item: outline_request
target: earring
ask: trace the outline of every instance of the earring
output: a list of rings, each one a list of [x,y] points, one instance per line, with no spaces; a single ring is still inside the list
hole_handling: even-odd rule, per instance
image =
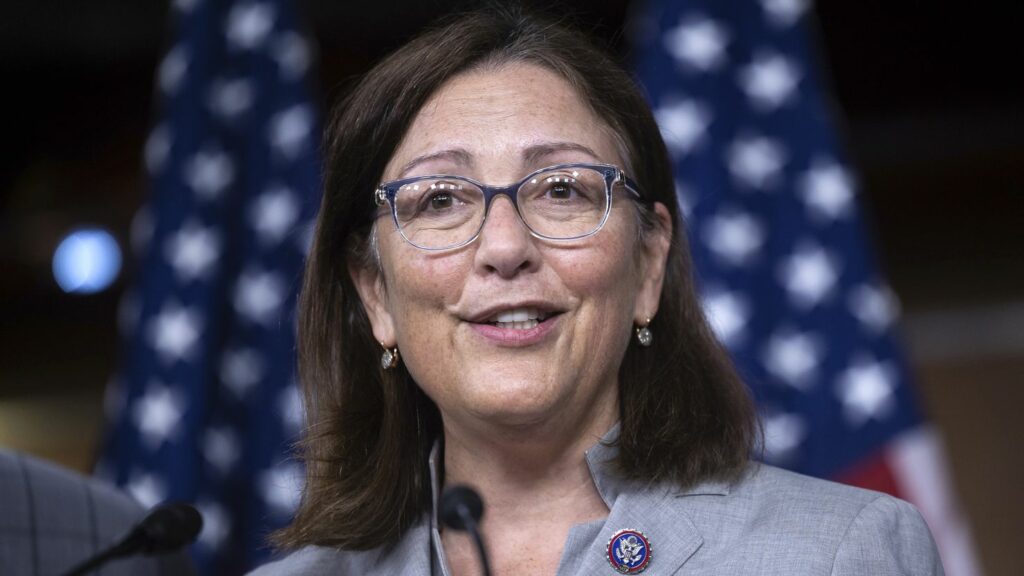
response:
[[[648,326],[652,319],[647,318],[644,322],[636,327],[636,337],[640,345],[646,347],[650,346],[654,337]]]
[[[381,356],[381,365],[384,370],[394,369],[398,365],[399,359],[399,352],[397,347],[389,348],[381,341],[381,345],[384,349],[384,350]]]

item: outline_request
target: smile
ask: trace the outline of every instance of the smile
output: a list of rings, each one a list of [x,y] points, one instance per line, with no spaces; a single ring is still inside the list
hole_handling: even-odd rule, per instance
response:
[[[528,330],[536,327],[551,315],[532,308],[520,308],[499,313],[485,321],[490,324],[499,328],[521,330]]]
[[[521,347],[536,344],[546,340],[558,324],[564,311],[540,301],[495,306],[464,319],[471,329],[486,341],[499,346]]]

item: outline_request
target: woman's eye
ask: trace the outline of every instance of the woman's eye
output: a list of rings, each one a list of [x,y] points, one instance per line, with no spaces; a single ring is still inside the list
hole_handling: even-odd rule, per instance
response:
[[[574,191],[572,187],[564,184],[557,184],[550,187],[547,192],[547,196],[552,199],[559,200],[568,200],[573,197]]]
[[[430,210],[442,210],[446,208],[451,208],[454,201],[451,194],[439,193],[430,197]]]

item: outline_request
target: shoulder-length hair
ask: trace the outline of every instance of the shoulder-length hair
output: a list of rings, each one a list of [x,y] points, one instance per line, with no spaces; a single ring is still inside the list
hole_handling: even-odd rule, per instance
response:
[[[696,295],[686,234],[679,214],[670,162],[652,112],[630,77],[607,53],[567,26],[515,9],[490,9],[459,16],[409,42],[372,69],[335,110],[325,134],[325,189],[304,281],[299,314],[299,365],[308,421],[301,452],[307,466],[304,496],[292,524],[276,534],[275,541],[286,549],[312,544],[365,550],[394,542],[432,506],[426,460],[441,431],[440,413],[403,368],[383,371],[379,362],[381,351],[349,274],[348,265],[376,266],[370,243],[374,191],[386,165],[420,108],[449,78],[470,70],[516,62],[539,65],[565,78],[618,139],[632,174],[650,200],[666,205],[675,223],[659,310],[650,327],[655,336],[651,347],[630,346],[620,367],[618,469],[621,475],[646,482],[673,482],[683,488],[703,480],[735,478],[744,468],[757,433],[751,402],[728,357],[710,331]]]

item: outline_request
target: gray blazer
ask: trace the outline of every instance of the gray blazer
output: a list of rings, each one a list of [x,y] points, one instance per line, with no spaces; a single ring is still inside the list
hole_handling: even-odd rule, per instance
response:
[[[0,574],[7,576],[49,576],[63,573],[117,540],[145,515],[139,504],[113,487],[25,455],[0,449]],[[93,574],[107,576],[189,575],[193,573],[191,564],[182,553],[158,558],[139,558],[114,560]]]
[[[606,556],[610,537],[621,529],[638,529],[649,539],[651,557],[644,576],[678,575],[767,576],[838,575],[861,576],[934,576],[944,574],[935,545],[921,516],[910,504],[886,495],[803,476],[764,465],[751,464],[744,478],[735,484],[705,483],[684,491],[665,486],[646,489],[614,477],[604,464],[615,450],[599,444],[586,453],[596,487],[611,511],[606,519],[572,527],[556,574],[563,576],[616,575]],[[355,552],[311,546],[253,572],[253,576],[333,574],[368,576],[396,575],[439,576],[448,574],[435,520],[429,514],[409,531],[394,548]]]

